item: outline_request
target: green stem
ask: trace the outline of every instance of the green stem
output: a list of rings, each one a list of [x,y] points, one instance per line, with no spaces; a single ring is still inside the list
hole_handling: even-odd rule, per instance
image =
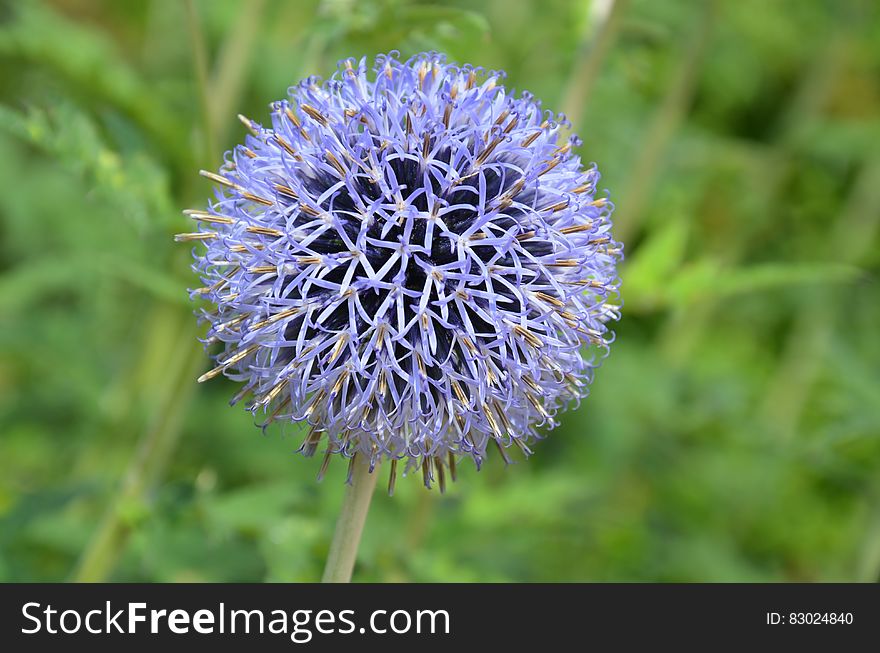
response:
[[[595,9],[583,32],[578,55],[573,68],[562,105],[562,112],[575,124],[581,119],[588,100],[605,58],[619,35],[622,18],[628,0],[606,0],[602,3],[594,4]]]
[[[345,496],[329,552],[327,561],[322,579],[323,583],[346,583],[350,582],[365,521],[378,476],[377,470],[370,472],[369,461],[358,455],[354,461],[351,482],[346,488]]]
[[[194,0],[187,0],[186,5],[187,29],[190,40],[201,113],[204,124],[203,130],[207,158],[213,163],[217,161],[219,157],[216,140],[217,128],[217,117],[212,109],[211,101],[209,95],[209,81],[208,58],[204,36]]]
[[[256,41],[259,37],[265,0],[252,0],[243,4],[234,30],[225,41],[219,52],[213,77],[209,78],[210,86],[210,96],[207,100],[211,105],[212,130],[218,143],[225,143],[229,128],[233,125],[240,128],[238,121],[228,120],[228,116],[238,112],[235,106],[241,98],[243,86],[247,80],[247,74]]]
[[[834,89],[834,84],[844,63],[846,44],[851,41],[846,30],[839,29],[815,54],[812,62],[808,65],[784,113],[785,118],[781,121],[782,127],[771,148],[746,164],[752,170],[750,187],[755,205],[763,207],[774,207],[785,201],[781,194],[796,162],[797,140],[807,126],[816,120]],[[679,366],[692,358],[706,331],[710,328],[717,309],[724,302],[720,299],[709,299],[698,303],[680,307],[668,317],[658,340],[662,345],[664,356],[672,365]],[[732,267],[738,264],[752,245],[750,238],[722,238],[723,243],[713,255],[725,265]],[[769,409],[775,405],[775,399],[767,404]],[[767,220],[772,217],[768,209]]]
[[[811,296],[807,297],[796,315],[773,379],[767,389],[763,414],[783,440],[793,438],[801,421],[810,393],[820,376],[833,344],[838,299],[830,288],[817,288]],[[880,229],[880,158],[865,162],[833,231],[828,237],[828,250],[835,253],[836,262],[857,266],[867,265],[873,253],[872,245]],[[817,320],[817,315],[823,313],[830,315],[825,319]]]
[[[189,312],[175,311],[175,318],[183,321],[174,332],[178,334],[174,345],[168,348],[164,364],[160,366],[161,378],[153,381],[152,386],[162,385],[155,407],[150,413],[154,416],[139,439],[136,452],[126,471],[119,489],[73,572],[72,580],[80,582],[98,582],[106,580],[124,549],[132,528],[131,519],[126,513],[141,506],[157,480],[162,476],[165,466],[178,442],[185,413],[196,387],[194,380],[205,361],[204,353],[196,343],[196,327]],[[197,82],[205,132],[205,151],[202,157],[207,168],[218,161],[218,116],[225,113],[240,92],[242,68],[228,63],[213,84],[224,89],[221,114],[213,110],[219,105],[210,101],[209,87],[212,83],[209,73],[208,56],[197,10],[193,0],[186,0],[187,25],[193,52],[194,72]],[[246,45],[254,30],[252,26],[244,30]],[[156,350],[148,346],[145,350],[151,358]],[[160,339],[159,352],[167,350]],[[233,55],[242,48],[228,48]],[[255,12],[253,19],[258,21],[260,12]]]
[[[693,97],[701,66],[710,41],[714,16],[714,0],[705,0],[695,29],[672,81],[640,145],[638,158],[629,177],[632,181],[622,194],[619,207],[615,212],[615,238],[625,244],[640,228],[644,210],[653,190],[655,180],[663,168],[663,157],[669,144],[686,115]]]
[[[193,378],[203,364],[203,354],[199,348],[191,345],[194,336],[191,329],[182,328],[186,338],[179,339],[176,349],[170,353],[167,379],[168,387],[155,412],[155,418],[144,433],[119,489],[96,531],[82,555],[72,576],[74,582],[104,582],[113,569],[124,547],[132,525],[125,513],[133,508],[137,511],[149,489],[175,446],[180,433],[185,409],[193,392],[194,385]]]

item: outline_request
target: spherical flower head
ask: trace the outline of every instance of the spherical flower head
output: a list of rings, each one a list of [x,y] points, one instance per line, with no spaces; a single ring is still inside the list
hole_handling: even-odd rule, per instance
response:
[[[610,236],[612,203],[596,194],[599,173],[572,153],[577,138],[560,138],[567,121],[544,110],[532,94],[513,95],[500,84],[504,74],[449,63],[433,52],[402,62],[393,54],[378,57],[370,71],[365,60],[344,60],[330,80],[306,79],[289,90],[289,98],[272,104],[269,126],[241,118],[252,135],[228,155],[218,174],[202,172],[219,186],[206,211],[187,211],[201,225],[198,232],[177,237],[208,245],[194,255],[204,287],[194,291],[215,306],[202,314],[210,324],[207,342],[223,344],[215,367],[199,380],[223,374],[244,384],[234,401],[250,396],[249,409],[271,420],[307,422],[311,428],[300,451],[311,456],[324,441],[327,462],[333,454],[421,467],[427,485],[455,471],[455,457],[469,457],[479,466],[491,444],[507,459],[506,449],[514,445],[528,455],[540,427],[553,427],[559,410],[584,396],[594,368],[612,341],[605,323],[617,317],[617,269],[622,247]]]

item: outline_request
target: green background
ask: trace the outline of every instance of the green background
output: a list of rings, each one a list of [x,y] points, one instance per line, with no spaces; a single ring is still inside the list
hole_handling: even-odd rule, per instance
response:
[[[322,484],[314,481],[321,460],[296,456],[302,433],[291,425],[262,434],[246,411],[226,405],[236,387],[223,379],[198,387],[193,379],[208,367],[185,288],[195,285],[187,246],[172,243],[173,233],[191,230],[180,209],[203,206],[212,189],[196,170],[217,168],[220,154],[244,137],[236,112],[265,121],[270,103],[306,74],[329,75],[338,59],[398,49],[406,56],[427,49],[445,50],[452,60],[508,70],[508,86],[537,93],[548,107],[567,111],[584,141],[581,157],[598,163],[616,206],[615,235],[625,241],[623,321],[589,398],[525,461],[506,467],[495,456],[479,474],[467,463],[446,495],[424,491],[417,476],[398,480],[397,496],[376,495],[354,578],[372,581],[876,581],[880,572],[880,256],[880,9],[872,0],[513,2],[427,4],[394,0],[264,2],[16,2],[1,0],[0,22],[0,581],[99,579],[146,581],[317,581],[343,492],[345,465],[336,460]]]

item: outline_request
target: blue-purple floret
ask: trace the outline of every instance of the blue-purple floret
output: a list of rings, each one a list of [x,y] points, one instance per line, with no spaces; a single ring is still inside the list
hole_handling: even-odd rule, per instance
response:
[[[423,467],[427,481],[465,455],[480,464],[493,442],[503,451],[514,444],[527,454],[541,427],[555,427],[557,412],[584,396],[596,364],[612,340],[605,323],[619,316],[616,303],[621,246],[610,236],[612,204],[596,192],[600,175],[571,152],[577,138],[559,139],[568,125],[564,117],[550,113],[528,92],[514,98],[500,83],[504,74],[447,63],[441,54],[422,54],[402,63],[394,55],[378,56],[371,71],[365,60],[345,60],[324,84],[312,77],[289,89],[289,100],[272,103],[270,124],[262,125],[243,119],[252,134],[228,156],[218,175],[204,173],[218,183],[216,198],[205,211],[188,211],[200,223],[200,232],[179,237],[206,243],[194,266],[206,287],[194,291],[215,306],[203,315],[210,324],[208,343],[223,343],[216,367],[202,378],[223,374],[244,384],[235,400],[251,396],[249,409],[272,420],[307,422],[312,427],[301,451],[310,455],[321,445],[331,454],[367,456],[373,465],[385,458]]]

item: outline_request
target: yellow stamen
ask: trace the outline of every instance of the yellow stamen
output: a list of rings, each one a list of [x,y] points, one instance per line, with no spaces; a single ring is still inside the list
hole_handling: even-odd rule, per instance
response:
[[[197,233],[184,233],[174,235],[174,242],[183,242],[202,241],[217,239],[217,234],[212,232],[199,232]]]
[[[318,122],[322,125],[326,127],[328,124],[328,118],[315,108],[305,103],[301,103],[300,108],[314,120]]]
[[[259,136],[259,134],[255,128],[253,122],[245,116],[241,114],[238,114],[238,118],[250,133],[255,136]]]

